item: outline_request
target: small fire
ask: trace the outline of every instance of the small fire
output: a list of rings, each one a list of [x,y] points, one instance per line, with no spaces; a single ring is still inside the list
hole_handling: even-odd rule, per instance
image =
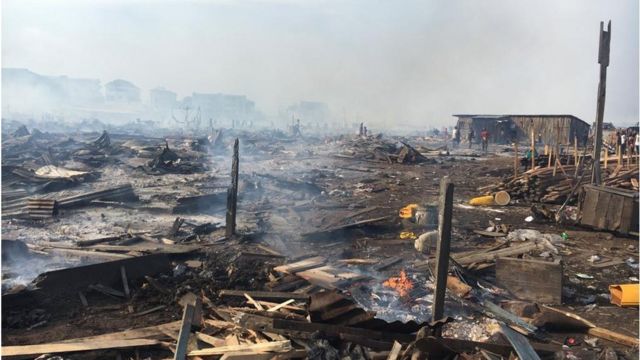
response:
[[[408,296],[411,290],[413,289],[414,285],[410,278],[409,278],[404,270],[402,270],[399,277],[391,277],[383,282],[383,286],[392,288],[397,291],[400,296],[404,297]]]

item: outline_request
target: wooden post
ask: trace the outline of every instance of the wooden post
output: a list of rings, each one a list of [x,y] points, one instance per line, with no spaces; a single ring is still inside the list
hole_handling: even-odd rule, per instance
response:
[[[186,304],[184,308],[183,316],[181,325],[176,346],[176,350],[174,354],[174,360],[185,360],[186,358],[187,348],[189,337],[191,331],[192,323],[195,311],[195,306],[191,304]]]
[[[555,129],[556,134],[554,152],[555,158],[554,156],[553,169],[553,175],[555,178],[557,170],[557,164],[559,163],[560,157],[559,159],[560,151],[560,143],[561,139],[560,132],[561,131],[560,126],[556,123]]]
[[[549,149],[548,144],[545,144],[544,147],[544,154],[546,157],[549,153]]]
[[[236,138],[234,143],[232,165],[231,175],[232,179],[232,183],[227,192],[227,201],[226,224],[225,233],[228,238],[235,235],[236,225],[237,198],[238,190],[239,157],[239,140]]]
[[[440,186],[439,211],[439,237],[436,250],[436,285],[432,313],[432,321],[436,321],[442,319],[444,315],[444,305],[450,249],[451,232],[454,184],[451,183],[448,176],[444,176],[441,181]],[[440,336],[440,333],[436,333],[435,336]]]
[[[535,167],[535,155],[534,157],[535,151],[535,134],[533,129],[532,128],[531,135],[531,169],[533,170]]]
[[[515,152],[514,161],[514,177],[515,179],[518,175],[519,164],[518,151],[518,144],[517,139],[514,143],[514,154]]]
[[[604,154],[604,169],[606,170],[608,167],[608,150],[607,148],[603,148]]]
[[[622,165],[622,156],[621,145],[618,145],[617,148],[618,160],[617,165],[620,166]]]
[[[555,178],[557,170],[557,166],[560,162],[560,157],[559,159],[560,151],[560,140],[561,142],[560,135],[560,128],[557,124],[556,127],[556,141],[554,153],[555,154],[555,158],[553,171],[553,175]]]
[[[598,58],[598,62],[600,65],[600,77],[598,89],[597,105],[596,122],[596,126],[594,142],[593,159],[595,166],[593,166],[592,181],[591,179],[592,184],[600,185],[602,180],[600,165],[600,155],[602,147],[603,125],[603,121],[606,91],[606,80],[607,68],[609,64],[610,43],[611,35],[611,21],[609,21],[607,31],[604,31],[604,23],[600,21],[599,49]]]
[[[578,162],[578,151],[577,140],[577,136],[575,136],[574,139],[574,165],[577,166]]]
[[[549,151],[548,158],[548,162],[547,167],[550,167],[552,162],[553,154],[553,148],[550,148]]]

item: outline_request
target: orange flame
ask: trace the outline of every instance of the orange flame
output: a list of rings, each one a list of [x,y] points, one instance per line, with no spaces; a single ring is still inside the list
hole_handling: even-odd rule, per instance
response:
[[[391,277],[387,280],[383,282],[383,286],[392,288],[397,291],[400,296],[404,297],[408,296],[411,290],[413,289],[414,285],[410,278],[409,278],[404,270],[402,270],[399,277]]]

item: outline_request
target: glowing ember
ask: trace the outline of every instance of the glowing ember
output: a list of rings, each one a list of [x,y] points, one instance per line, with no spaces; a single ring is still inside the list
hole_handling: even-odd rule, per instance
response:
[[[400,296],[404,297],[408,296],[411,290],[413,289],[414,285],[410,278],[406,274],[405,270],[402,270],[399,277],[391,277],[383,283],[383,286],[392,288],[397,291]]]

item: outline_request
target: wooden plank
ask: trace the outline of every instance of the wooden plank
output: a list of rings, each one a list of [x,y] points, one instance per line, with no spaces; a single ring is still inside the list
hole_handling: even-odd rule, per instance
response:
[[[145,339],[135,339],[131,340],[109,340],[97,342],[92,340],[79,342],[55,343],[31,345],[9,346],[2,346],[1,351],[2,357],[19,356],[38,356],[42,354],[51,354],[71,352],[87,351],[124,348],[153,346],[161,343],[157,340]]]
[[[622,212],[625,200],[625,198],[613,195],[609,204],[606,215],[605,225],[605,229],[612,231],[618,231],[620,228],[622,216]]]
[[[303,271],[321,266],[326,263],[326,259],[321,256],[317,256],[310,258],[304,259],[300,261],[279,266],[273,268],[274,271],[282,273],[290,274],[294,274],[298,272]]]
[[[585,198],[581,204],[580,209],[582,216],[581,220],[581,224],[590,226],[594,226],[596,222],[596,214],[598,199],[600,192],[593,188],[585,186]]]
[[[277,341],[254,344],[224,346],[190,351],[187,355],[191,357],[194,356],[199,356],[222,355],[228,352],[253,352],[257,351],[268,352],[286,352],[293,349],[289,340],[284,341]]]
[[[595,211],[596,212],[595,217],[596,215],[595,227],[598,229],[605,229],[607,213],[611,199],[611,194],[607,192],[601,192],[598,198],[598,202]]]
[[[192,304],[186,304],[183,314],[182,321],[175,352],[174,355],[174,360],[183,360],[186,358],[187,348],[189,338],[191,331],[191,327],[195,310],[195,306]]]
[[[327,307],[337,303],[345,299],[345,297],[341,294],[336,291],[324,291],[311,295],[309,306],[309,311],[313,312],[322,310]]]
[[[253,305],[257,310],[262,311],[265,309],[249,295],[246,293],[244,293],[244,297],[249,301],[249,303]]]
[[[242,297],[246,294],[250,295],[252,298],[257,299],[276,300],[284,301],[289,299],[293,299],[297,301],[305,301],[305,302],[309,300],[309,295],[305,294],[292,293],[288,292],[278,292],[256,291],[230,290],[222,290],[218,293],[220,297],[229,296]]]
[[[176,338],[180,329],[181,321],[174,321],[168,323],[141,328],[131,329],[123,331],[104,334],[61,341],[60,343],[101,342],[120,340],[147,339],[161,340],[169,338]],[[175,336],[169,335],[175,333]]]
[[[216,347],[224,346],[225,342],[225,340],[220,338],[216,338],[216,337],[199,332],[196,332],[196,335],[197,339],[210,345]]]
[[[395,341],[394,341],[393,346],[387,357],[387,360],[397,360],[399,356],[402,349],[402,346],[399,342]]]
[[[503,257],[496,260],[496,282],[498,286],[504,288],[520,299],[535,301],[543,303],[558,304],[562,304],[562,290],[563,266],[561,262],[552,262],[528,259],[523,259]]]
[[[269,312],[274,312],[280,309],[281,308],[285,307],[295,301],[294,299],[290,299],[277,305],[269,308],[269,309],[266,310]]]
[[[384,260],[380,263],[378,265],[374,266],[374,270],[379,271],[381,271],[405,260],[401,257],[391,257]]]
[[[637,209],[637,204],[635,204],[635,200],[631,198],[624,198],[623,203],[623,207],[621,211],[620,219],[619,232],[626,234],[630,231],[635,230],[632,229],[632,225],[634,217],[634,209]],[[637,219],[637,212],[635,216]]]

